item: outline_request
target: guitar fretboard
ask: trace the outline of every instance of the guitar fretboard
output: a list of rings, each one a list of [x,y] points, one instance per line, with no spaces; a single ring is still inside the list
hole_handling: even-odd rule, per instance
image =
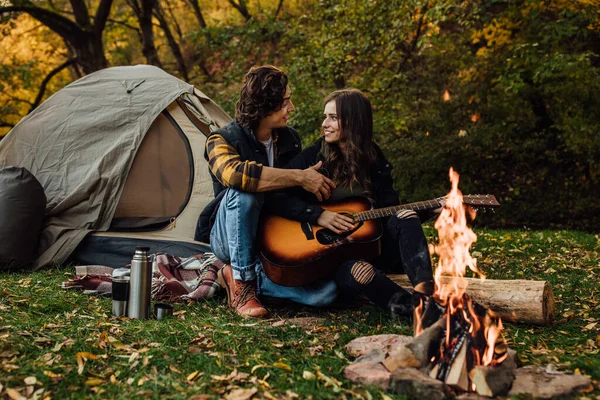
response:
[[[357,222],[370,220],[387,217],[393,215],[401,210],[410,210],[419,211],[433,209],[441,207],[442,205],[438,199],[430,200],[388,207],[359,212],[353,214],[353,217]]]

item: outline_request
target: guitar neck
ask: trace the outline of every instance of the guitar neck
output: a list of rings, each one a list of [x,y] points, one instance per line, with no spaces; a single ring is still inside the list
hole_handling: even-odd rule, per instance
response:
[[[437,199],[433,199],[425,201],[393,206],[359,212],[353,214],[355,221],[364,221],[387,217],[395,214],[401,210],[409,210],[420,211],[438,208],[442,206],[441,202]]]

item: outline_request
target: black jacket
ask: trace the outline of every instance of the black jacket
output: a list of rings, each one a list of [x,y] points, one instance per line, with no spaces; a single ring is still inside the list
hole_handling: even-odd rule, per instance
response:
[[[370,197],[373,203],[374,208],[381,208],[398,205],[400,204],[398,193],[393,187],[392,165],[386,158],[382,151],[377,144],[373,143],[377,155],[375,164],[370,169],[370,178],[373,192]],[[323,160],[323,167],[320,172],[327,176],[329,175],[326,169],[325,159],[321,151],[324,140],[321,138],[313,144],[305,149],[286,165],[286,168],[305,169]],[[288,207],[288,201],[293,201],[295,205],[299,200],[290,200],[290,198],[297,197],[304,201],[305,206],[319,203],[315,196],[309,193],[297,191],[293,189],[285,191],[285,195],[280,195],[276,200],[272,199],[274,204],[271,208],[274,213],[283,215],[284,210]],[[424,222],[431,218],[435,215],[432,210],[417,211],[420,221]]]
[[[398,194],[393,187],[393,181],[391,173],[393,167],[388,161],[378,146],[374,144],[377,155],[376,163],[370,169],[370,175],[373,192],[371,196],[376,208],[387,207],[399,204]],[[320,139],[304,150],[289,163],[288,163],[285,168],[303,169],[307,168],[321,161],[326,162],[320,150],[324,139]],[[311,194],[291,189],[278,196],[271,207],[274,213],[284,216],[283,214],[288,206],[288,202],[298,202],[293,198],[300,198],[307,207],[318,202],[315,196]],[[326,169],[326,163],[320,172],[327,176],[329,175]]]

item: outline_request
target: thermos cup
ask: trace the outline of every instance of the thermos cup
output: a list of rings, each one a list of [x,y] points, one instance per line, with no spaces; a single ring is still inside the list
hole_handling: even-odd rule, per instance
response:
[[[127,312],[127,304],[129,296],[130,276],[112,276],[112,314],[118,317],[122,316],[126,316]]]

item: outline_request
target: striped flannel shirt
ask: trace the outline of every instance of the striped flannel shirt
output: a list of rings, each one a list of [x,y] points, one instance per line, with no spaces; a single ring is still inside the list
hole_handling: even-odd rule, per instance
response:
[[[263,165],[254,161],[242,161],[240,156],[236,151],[221,135],[213,134],[207,139],[206,146],[210,169],[219,182],[226,187],[233,188],[243,191],[250,192],[255,192],[262,172]]]

